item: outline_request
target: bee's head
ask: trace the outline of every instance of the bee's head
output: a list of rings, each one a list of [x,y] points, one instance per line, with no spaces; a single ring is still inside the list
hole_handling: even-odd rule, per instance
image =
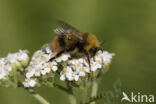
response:
[[[99,49],[98,47],[93,47],[95,48],[91,48],[89,51],[92,57],[94,57],[97,52]]]

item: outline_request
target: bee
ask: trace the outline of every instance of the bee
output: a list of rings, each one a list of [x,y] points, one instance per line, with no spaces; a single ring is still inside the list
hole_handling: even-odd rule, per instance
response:
[[[78,54],[83,56],[87,56],[86,57],[90,68],[90,58],[95,56],[96,53],[100,48],[99,42],[95,36],[95,35],[92,34],[88,32],[82,32],[77,29],[69,24],[66,24],[68,23],[62,21],[58,21],[58,24],[61,26],[58,28],[54,29],[54,34],[56,34],[56,35],[53,41],[49,45],[54,53],[55,51],[56,53],[57,54],[48,61],[52,61],[64,53],[68,52],[69,53],[73,53]]]

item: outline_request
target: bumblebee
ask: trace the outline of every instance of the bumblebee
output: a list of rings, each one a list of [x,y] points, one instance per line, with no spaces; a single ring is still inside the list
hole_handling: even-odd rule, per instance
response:
[[[62,21],[58,21],[58,23],[60,26],[61,27],[57,28],[54,30],[54,34],[56,34],[56,36],[53,41],[49,46],[50,46],[53,52],[57,52],[55,53],[57,54],[48,61],[53,61],[54,59],[58,57],[62,54],[66,52],[71,53],[73,53],[81,55],[86,56],[86,57],[88,61],[88,63],[90,68],[90,58],[95,56],[96,52],[100,49],[99,46],[100,48],[99,42],[96,37],[92,34],[88,32],[81,32],[77,29],[70,25]]]

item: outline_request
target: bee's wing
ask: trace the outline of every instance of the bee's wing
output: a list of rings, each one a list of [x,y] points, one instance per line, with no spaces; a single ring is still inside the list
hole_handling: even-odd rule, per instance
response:
[[[64,35],[65,35],[66,31],[62,28],[58,27],[59,28],[54,29],[54,33],[57,35],[61,35],[59,36]]]
[[[79,30],[68,24],[62,21],[58,21],[58,23],[61,27],[55,29],[54,32],[55,34],[60,35],[66,35],[66,31],[72,31],[71,34],[72,35],[78,39],[78,40],[83,41],[82,37],[80,37],[80,33],[81,33]]]
[[[76,32],[76,33],[80,33],[80,31],[67,23],[62,21],[58,21],[58,23],[62,28],[66,30],[70,30],[70,29]]]

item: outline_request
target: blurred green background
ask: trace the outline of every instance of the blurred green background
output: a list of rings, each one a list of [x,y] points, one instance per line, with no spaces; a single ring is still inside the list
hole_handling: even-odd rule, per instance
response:
[[[83,31],[88,31],[95,34],[100,41],[106,40],[104,47],[105,50],[116,53],[116,55],[113,60],[110,69],[110,71],[105,74],[102,81],[100,85],[100,92],[104,91],[111,90],[116,79],[120,78],[122,85],[122,91],[129,93],[132,92],[144,94],[151,94],[156,95],[156,28],[156,0],[0,0],[0,57],[6,56],[8,52],[15,52],[21,49],[28,49],[32,53],[38,49],[44,44],[51,41],[54,36],[52,32],[57,26],[56,20],[62,20],[67,22],[71,24],[79,29]],[[29,94],[22,89],[6,88],[0,88],[0,104],[38,104],[38,102],[32,98]],[[68,104],[68,99],[67,94],[57,89],[53,88],[42,87],[35,90],[53,104]],[[98,102],[100,104],[104,104],[104,99]]]

